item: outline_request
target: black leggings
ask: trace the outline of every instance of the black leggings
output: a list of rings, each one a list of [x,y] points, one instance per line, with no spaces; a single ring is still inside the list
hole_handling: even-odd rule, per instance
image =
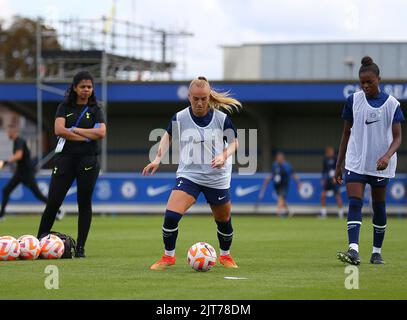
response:
[[[57,213],[68,191],[76,178],[77,184],[78,222],[78,232],[77,243],[78,247],[84,247],[90,229],[92,217],[92,195],[99,174],[100,168],[96,156],[80,155],[72,155],[62,154],[57,156],[56,163],[52,171],[52,175],[51,180],[48,197],[49,199],[41,220],[38,232],[38,237],[51,231]]]
[[[37,199],[45,203],[47,202],[47,198],[43,195],[38,187],[35,177],[34,172],[30,171],[31,172],[21,172],[17,171],[12,177],[3,189],[2,194],[2,201],[1,208],[0,217],[4,216],[6,207],[9,200],[9,196],[18,185],[22,183],[28,188],[29,188]]]

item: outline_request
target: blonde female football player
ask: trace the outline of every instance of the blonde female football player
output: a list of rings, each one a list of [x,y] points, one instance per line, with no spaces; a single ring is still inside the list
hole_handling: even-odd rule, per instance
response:
[[[237,133],[229,117],[223,111],[232,112],[242,107],[240,102],[230,97],[225,93],[219,93],[212,89],[206,77],[199,77],[191,82],[189,88],[189,98],[190,106],[182,110],[174,115],[160,143],[155,159],[143,169],[142,174],[147,175],[154,174],[157,170],[163,156],[168,149],[171,142],[179,144],[179,162],[175,185],[168,200],[162,230],[165,249],[164,256],[151,266],[151,270],[161,270],[169,266],[174,265],[176,261],[175,250],[179,222],[188,209],[195,203],[201,191],[210,205],[217,227],[217,234],[220,245],[220,263],[229,269],[238,267],[230,254],[233,232],[231,217],[230,187],[232,164],[230,160],[238,147]]]
[[[384,262],[381,256],[381,248],[383,243],[386,226],[386,208],[385,204],[386,188],[390,178],[395,176],[397,161],[396,151],[401,143],[401,122],[405,120],[399,102],[392,96],[381,91],[379,86],[380,78],[379,67],[373,61],[371,57],[366,56],[362,59],[359,71],[359,79],[362,90],[354,93],[348,99],[344,108],[342,116],[345,122],[339,150],[335,173],[336,183],[343,183],[341,164],[345,158],[345,179],[349,205],[347,224],[349,247],[348,251],[337,253],[338,260],[355,265],[360,265],[359,250],[359,233],[362,222],[362,201],[366,183],[371,185],[371,189],[373,212],[373,248],[370,263],[375,264],[383,264]]]

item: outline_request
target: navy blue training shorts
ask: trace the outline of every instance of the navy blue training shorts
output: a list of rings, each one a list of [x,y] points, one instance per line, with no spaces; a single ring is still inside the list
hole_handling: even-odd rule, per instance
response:
[[[195,183],[183,177],[178,177],[176,183],[173,190],[180,190],[185,192],[197,199],[200,193],[203,193],[208,203],[212,205],[219,205],[224,204],[230,201],[231,197],[230,196],[230,189],[217,189],[204,186]]]
[[[388,178],[374,176],[358,174],[349,170],[345,170],[345,183],[349,183],[356,182],[361,183],[368,184],[373,188],[382,187],[386,187],[389,182],[390,179]]]

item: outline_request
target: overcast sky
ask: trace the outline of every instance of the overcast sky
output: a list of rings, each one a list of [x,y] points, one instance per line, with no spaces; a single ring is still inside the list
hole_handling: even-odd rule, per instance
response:
[[[194,37],[188,40],[187,61],[187,78],[192,78],[198,75],[206,75],[210,80],[221,79],[223,75],[223,66],[222,45],[240,45],[246,43],[311,41],[345,41],[349,40],[368,41],[407,41],[407,0],[249,0],[116,0],[116,18],[123,19],[169,29],[183,29],[193,33]],[[99,18],[104,15],[108,16],[114,0],[72,0],[68,1],[48,0],[0,0],[0,18],[6,19],[15,14],[32,17],[45,16],[59,19],[76,17],[83,18]]]

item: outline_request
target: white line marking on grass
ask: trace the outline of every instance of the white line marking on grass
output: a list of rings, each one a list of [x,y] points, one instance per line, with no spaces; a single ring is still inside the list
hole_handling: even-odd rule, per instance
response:
[[[231,280],[245,280],[249,278],[241,277],[224,277],[224,279]]]

